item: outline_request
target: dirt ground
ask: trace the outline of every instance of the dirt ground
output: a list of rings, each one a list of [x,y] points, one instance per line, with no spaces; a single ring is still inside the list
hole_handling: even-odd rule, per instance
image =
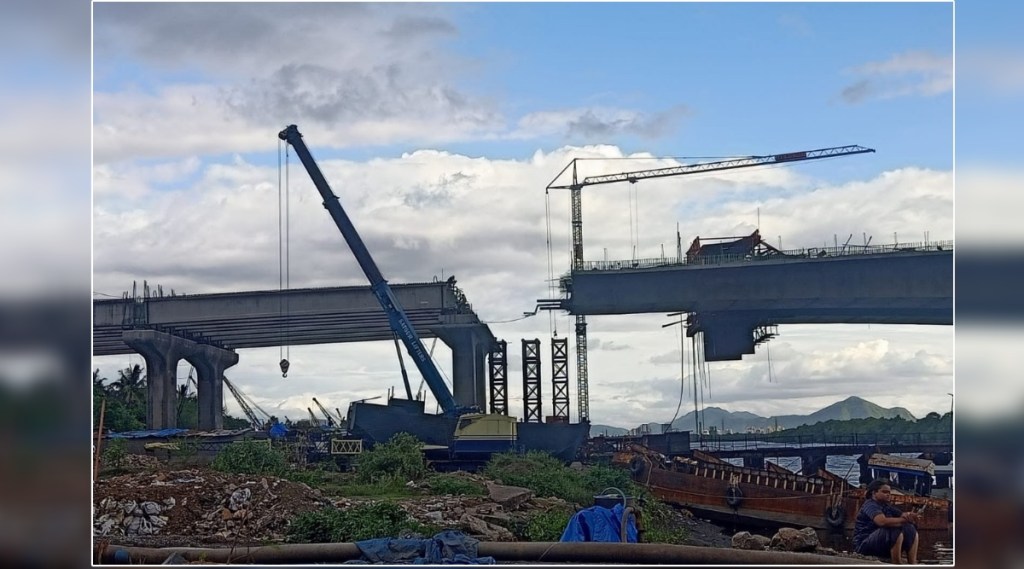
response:
[[[257,545],[284,541],[289,522],[302,513],[331,505],[343,507],[368,499],[328,496],[307,485],[273,477],[222,473],[208,468],[173,469],[155,460],[137,457],[123,474],[99,477],[94,486],[94,535],[97,541],[122,545],[151,547]],[[512,513],[484,497],[449,497],[425,496],[402,499],[398,502],[413,518],[423,522],[445,520],[444,526],[458,527],[482,540],[511,540],[511,536],[496,525],[484,523]],[[720,527],[696,517],[685,510],[677,510],[672,523],[687,529],[687,545],[718,547],[731,547],[731,539]],[[534,498],[516,509],[521,512],[568,505],[550,503],[559,500]],[[467,513],[474,523],[466,527]]]

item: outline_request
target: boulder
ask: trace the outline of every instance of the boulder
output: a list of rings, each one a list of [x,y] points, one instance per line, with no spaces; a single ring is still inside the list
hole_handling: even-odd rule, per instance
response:
[[[488,483],[486,484],[490,500],[499,504],[506,510],[513,510],[517,509],[524,503],[530,500],[533,496],[533,491],[526,488]]]
[[[737,549],[752,550],[764,550],[768,549],[771,540],[765,536],[754,534],[746,531],[742,531],[735,534],[732,538],[732,547]]]
[[[468,534],[481,536],[483,541],[515,541],[514,535],[507,529],[499,526],[494,526],[477,517],[467,514],[463,514],[459,520],[459,524]]]
[[[808,527],[798,530],[793,528],[783,527],[773,537],[770,542],[769,547],[774,550],[794,552],[814,552],[820,545],[816,532],[813,528]]]

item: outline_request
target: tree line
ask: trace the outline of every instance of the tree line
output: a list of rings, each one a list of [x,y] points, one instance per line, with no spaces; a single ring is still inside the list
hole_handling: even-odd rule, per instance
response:
[[[783,430],[773,433],[754,435],[747,434],[721,435],[721,440],[750,438],[754,436],[763,441],[790,441],[799,437],[802,442],[819,443],[840,441],[851,438],[855,435],[865,438],[876,437],[884,437],[888,440],[898,440],[918,437],[928,440],[951,440],[952,430],[952,414],[948,412],[941,415],[935,411],[922,418],[915,420],[906,420],[901,417],[885,418],[867,418],[840,420],[830,420]]]

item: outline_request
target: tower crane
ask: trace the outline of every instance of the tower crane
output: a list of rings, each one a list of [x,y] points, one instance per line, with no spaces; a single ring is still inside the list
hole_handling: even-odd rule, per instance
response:
[[[572,243],[571,252],[571,272],[578,271],[583,268],[583,231],[581,205],[581,190],[588,186],[621,182],[635,183],[641,180],[767,165],[778,164],[875,152],[875,150],[856,145],[843,146],[760,156],[749,156],[717,161],[681,165],[672,167],[642,170],[578,178],[577,165],[578,159],[574,159],[546,186],[546,192],[556,188],[570,190]],[[585,315],[577,314],[575,320],[577,367],[578,412],[580,421],[589,420],[589,407],[586,322]],[[555,185],[570,167],[572,179],[570,184]]]

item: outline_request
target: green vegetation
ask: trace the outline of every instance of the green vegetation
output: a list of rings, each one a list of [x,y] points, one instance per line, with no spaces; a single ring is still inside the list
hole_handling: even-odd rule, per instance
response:
[[[435,474],[428,477],[427,484],[432,494],[439,495],[452,495],[456,496],[465,495],[486,495],[486,488],[481,484],[456,475],[446,473],[444,474]]]
[[[235,442],[227,445],[215,456],[212,466],[215,470],[239,474],[284,476],[288,471],[288,466],[285,456],[281,451],[271,448],[266,441],[254,441]]]
[[[557,497],[576,504],[589,505],[593,504],[593,495],[604,488],[588,488],[579,473],[564,466],[562,462],[546,453],[532,450],[524,455],[512,453],[494,454],[483,470],[486,476],[504,484],[529,488],[539,497]]]
[[[835,442],[853,441],[856,434],[858,442],[867,442],[876,440],[880,442],[901,441],[909,443],[914,442],[946,441],[951,439],[952,425],[952,416],[949,412],[943,415],[933,412],[922,418],[912,422],[899,417],[889,418],[872,418],[841,420],[831,420],[784,430],[780,432],[756,436],[760,441],[795,442],[799,436],[801,442],[823,442],[827,440]],[[721,440],[748,438],[752,435],[722,435]]]
[[[324,543],[333,542],[351,542],[384,537],[397,537],[404,532],[412,532],[422,535],[435,535],[439,528],[418,523],[396,504],[389,502],[378,502],[344,509],[332,508],[324,508],[300,514],[289,526],[288,531],[289,540],[295,542]]]
[[[105,467],[117,471],[121,470],[124,466],[127,455],[127,442],[123,439],[112,439],[106,442],[106,446],[102,451],[101,463]]]
[[[675,526],[674,519],[678,514],[673,507],[662,502],[645,490],[641,489],[630,483],[632,495],[641,497],[644,532],[644,542],[651,543],[678,544],[684,544],[690,532],[684,527]]]
[[[422,480],[428,471],[421,450],[421,442],[411,434],[405,433],[397,433],[388,442],[377,445],[372,449],[363,452],[359,457],[357,463],[357,481],[364,483],[375,483],[388,478],[399,478],[401,482]]]
[[[536,542],[555,542],[559,541],[574,512],[566,510],[553,509],[532,515],[524,524],[512,530],[517,539]]]

